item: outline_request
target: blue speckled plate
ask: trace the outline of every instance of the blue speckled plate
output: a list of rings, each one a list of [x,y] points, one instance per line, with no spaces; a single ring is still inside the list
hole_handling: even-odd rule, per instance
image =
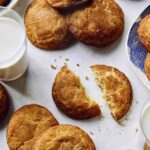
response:
[[[150,82],[147,78],[144,72],[144,63],[147,53],[146,49],[143,46],[140,42],[139,38],[137,34],[137,29],[142,18],[143,18],[148,14],[150,14],[150,4],[140,15],[134,23],[129,32],[129,34],[127,40],[127,52],[128,58],[132,68],[138,77],[149,90],[150,90]]]

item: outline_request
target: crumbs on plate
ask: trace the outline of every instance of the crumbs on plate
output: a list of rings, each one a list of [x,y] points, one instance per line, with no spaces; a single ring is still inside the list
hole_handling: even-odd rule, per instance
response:
[[[51,64],[51,68],[56,70],[57,69],[57,65],[55,65]]]
[[[84,79],[89,80],[89,77],[87,76],[84,77],[86,78]]]

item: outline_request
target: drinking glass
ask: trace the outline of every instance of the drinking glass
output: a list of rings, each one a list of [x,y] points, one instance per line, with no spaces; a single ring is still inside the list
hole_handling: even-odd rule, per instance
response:
[[[11,9],[5,7],[1,7],[0,5],[0,80],[3,81],[9,81],[14,80],[18,78],[24,74],[26,70],[28,65],[27,56],[27,46],[25,30],[24,24],[22,19],[19,15],[18,13]]]

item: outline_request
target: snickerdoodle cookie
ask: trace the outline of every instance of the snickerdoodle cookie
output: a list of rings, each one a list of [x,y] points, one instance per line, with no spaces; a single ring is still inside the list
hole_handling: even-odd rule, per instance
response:
[[[145,73],[148,79],[150,80],[150,53],[147,53],[147,54],[144,65]]]
[[[137,32],[139,36],[139,38],[141,42],[148,52],[150,52],[150,14],[146,16],[145,15],[144,19],[142,19],[139,26],[137,30]]]
[[[121,35],[123,31],[124,27],[124,15],[121,8],[119,6],[114,0],[93,0],[87,7],[74,11],[73,13],[68,15],[68,23],[70,27],[70,30],[77,39],[86,44],[98,47],[108,46],[110,45],[118,39]]]
[[[58,125],[58,123],[56,119],[54,117],[46,108],[36,104],[32,104],[30,105],[26,105],[17,110],[13,115],[9,123],[7,131],[7,142],[9,146],[10,150],[32,150],[32,147],[33,143],[36,139],[38,137],[42,134],[41,133],[53,126]]]
[[[89,0],[47,0],[50,5],[55,8],[60,8],[58,9],[66,8],[77,5],[78,4],[84,3],[88,1]]]
[[[2,121],[6,115],[8,111],[9,107],[9,98],[7,93],[3,85],[0,83],[0,121]]]
[[[107,102],[111,111],[112,115],[116,121],[120,120],[128,111],[131,105],[132,101],[132,88],[130,83],[126,75],[117,69],[109,66],[101,65],[92,65],[91,68],[95,75],[95,78],[97,82],[98,86],[100,86],[102,89],[104,98]]]
[[[30,41],[37,47],[43,49],[53,50],[56,49],[61,49],[67,47],[70,43],[72,39],[72,35],[70,34],[66,20],[64,16],[59,12],[50,6],[46,0],[34,0],[36,1],[32,1],[32,2],[28,7],[25,14],[25,23],[27,35]]]
[[[58,108],[67,115],[72,118],[77,119],[83,119],[92,118],[97,116],[101,114],[100,109],[97,103],[89,98],[86,93],[84,87],[81,85],[79,77],[78,77],[66,66],[65,66],[61,68],[61,69],[58,73],[55,79],[52,89],[52,95],[55,102]]]
[[[53,127],[49,129],[38,138],[33,147],[33,150],[96,150],[95,146],[92,140],[89,136],[89,135],[79,128],[75,126],[69,125],[60,125]]]

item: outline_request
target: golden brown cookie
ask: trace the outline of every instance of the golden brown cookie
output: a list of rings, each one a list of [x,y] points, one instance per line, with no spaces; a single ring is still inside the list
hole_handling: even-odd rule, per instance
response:
[[[146,142],[145,142],[143,150],[150,150],[150,143]]]
[[[68,16],[68,23],[70,27],[70,30],[77,39],[86,44],[98,47],[108,46],[110,45],[118,39],[121,35],[123,31],[124,27],[124,15],[121,9],[117,3],[113,0],[94,0],[91,4],[84,8],[76,11],[72,13],[72,14]]]
[[[0,121],[2,121],[6,115],[9,109],[9,98],[7,93],[3,85],[0,83]]]
[[[132,101],[132,88],[130,83],[126,75],[117,69],[109,66],[101,65],[92,65],[91,68],[95,75],[95,78],[97,82],[98,86],[100,86],[102,89],[103,93],[103,97],[107,102],[111,111],[112,115],[116,121],[120,120],[128,111],[131,105]]]
[[[66,8],[77,5],[78,4],[84,3],[88,1],[89,0],[47,0],[47,1],[52,7],[62,9],[62,8]]]
[[[4,6],[6,4],[6,0],[0,0],[0,6]]]
[[[32,150],[32,146],[34,141],[40,136],[42,132],[46,131],[48,129],[53,126],[58,125],[58,123],[57,121],[51,113],[46,108],[36,104],[32,104],[30,105],[26,105],[17,110],[13,115],[9,123],[7,131],[7,142],[9,146],[10,150]]]
[[[65,66],[61,68],[61,69],[58,73],[55,79],[52,89],[52,95],[55,102],[58,108],[67,115],[72,118],[77,119],[86,119],[95,117],[101,114],[100,109],[97,103],[89,98],[86,93],[84,87],[81,85],[79,77],[78,77],[66,66]]]
[[[32,1],[32,2],[28,7],[25,14],[25,23],[27,35],[30,41],[37,47],[43,49],[53,50],[56,49],[61,49],[67,47],[70,43],[72,39],[72,36],[70,32],[69,31],[67,23],[65,17],[56,10],[51,7],[50,6],[47,2],[46,0],[34,0],[36,1]]]
[[[150,14],[146,16],[145,16],[140,23],[140,24],[137,30],[138,35],[140,40],[143,45],[147,50],[148,51],[150,52]]]
[[[75,126],[67,125],[59,125],[54,127],[53,127],[48,130],[44,133],[43,133],[41,137],[38,138],[33,147],[33,150],[96,150],[95,146],[92,140],[89,136],[89,135],[79,128]]]
[[[150,80],[150,53],[148,53],[146,57],[144,65],[145,73],[148,79]]]

